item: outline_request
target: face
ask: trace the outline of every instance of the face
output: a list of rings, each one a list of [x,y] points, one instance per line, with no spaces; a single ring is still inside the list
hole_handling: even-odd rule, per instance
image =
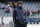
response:
[[[16,3],[13,4],[17,5],[17,1]]]
[[[18,4],[19,7],[22,7],[22,4]]]

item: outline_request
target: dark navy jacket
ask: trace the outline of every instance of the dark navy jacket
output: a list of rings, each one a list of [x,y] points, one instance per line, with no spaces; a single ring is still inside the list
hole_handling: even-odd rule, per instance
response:
[[[13,20],[15,24],[21,23],[19,24],[25,24],[26,22],[26,12],[23,8],[22,11],[22,16],[20,13],[20,9],[21,8],[17,7],[13,10]]]

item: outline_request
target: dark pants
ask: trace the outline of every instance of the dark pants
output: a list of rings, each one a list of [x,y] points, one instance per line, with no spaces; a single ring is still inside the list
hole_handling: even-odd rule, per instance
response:
[[[16,24],[16,26],[14,25],[16,27],[27,27],[27,24]]]

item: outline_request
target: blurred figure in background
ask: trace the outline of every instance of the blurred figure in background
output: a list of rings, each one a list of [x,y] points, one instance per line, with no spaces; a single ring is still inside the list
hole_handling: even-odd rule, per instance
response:
[[[12,5],[8,4],[6,8],[5,14],[6,13],[11,13],[12,12],[12,8],[10,6]]]
[[[30,13],[31,17],[33,15],[33,11],[31,11]]]
[[[29,17],[30,13],[29,9],[27,9],[27,17]]]
[[[12,7],[12,2],[10,1],[9,2],[9,3]]]
[[[38,14],[40,14],[40,10],[38,10]]]
[[[33,11],[35,12],[34,16],[38,16],[37,10]]]
[[[34,13],[32,9],[31,14],[31,16],[34,16]]]
[[[5,4],[1,4],[1,9],[5,9]]]
[[[5,14],[6,13],[10,13],[10,4],[8,4],[6,8]]]
[[[17,2],[15,1],[13,1],[13,8],[14,10],[17,6]]]
[[[12,3],[13,2],[9,1],[8,5],[7,5],[5,13],[12,13]]]
[[[37,14],[37,10],[35,10],[35,14]]]

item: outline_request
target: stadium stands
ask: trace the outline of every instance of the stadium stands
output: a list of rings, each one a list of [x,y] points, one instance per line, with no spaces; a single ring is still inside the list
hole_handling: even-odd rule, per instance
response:
[[[40,2],[25,2],[23,3],[23,7],[26,11],[28,8],[31,13],[31,11],[35,12],[36,9],[37,13],[39,9],[40,11]],[[36,16],[35,14],[34,16]],[[38,14],[37,16],[39,16]]]
[[[30,13],[33,9],[33,11],[38,10],[36,11],[40,10],[40,2],[25,2],[23,3],[23,7],[25,10],[29,9]],[[5,10],[0,9],[0,16],[12,16],[12,14],[8,13],[10,14],[5,13],[6,9],[4,9]],[[7,5],[2,3],[1,3],[0,4],[2,9],[3,6],[4,4],[5,7],[6,8]],[[2,4],[3,4],[2,6],[1,4]]]

